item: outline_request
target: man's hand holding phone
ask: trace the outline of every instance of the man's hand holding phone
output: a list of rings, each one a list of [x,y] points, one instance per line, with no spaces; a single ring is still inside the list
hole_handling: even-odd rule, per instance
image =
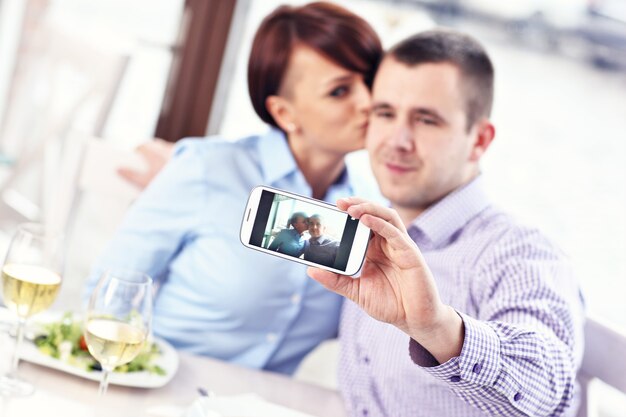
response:
[[[464,331],[462,319],[451,307],[444,304],[439,296],[433,276],[416,244],[412,241],[396,210],[354,197],[338,200],[337,207],[358,219],[374,233],[366,252],[365,261],[359,279],[315,268],[308,268],[309,275],[328,289],[337,293],[355,302],[368,314],[378,320],[392,324],[406,333],[432,354],[440,364],[459,354],[463,345]]]

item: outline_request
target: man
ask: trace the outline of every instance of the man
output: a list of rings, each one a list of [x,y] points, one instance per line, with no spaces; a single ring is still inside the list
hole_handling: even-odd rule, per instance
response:
[[[444,31],[429,31],[411,38],[394,47],[382,61],[374,82],[372,112],[367,140],[371,165],[382,192],[394,209],[380,206],[355,198],[338,200],[338,206],[370,227],[374,233],[359,280],[310,267],[309,274],[323,285],[353,301],[344,304],[341,328],[340,386],[352,416],[573,416],[576,410],[575,377],[582,355],[582,300],[565,256],[537,231],[520,225],[493,205],[484,193],[478,162],[493,141],[495,130],[489,119],[493,94],[493,67],[483,48],[468,36]]]
[[[304,252],[304,259],[310,261],[333,267],[339,248],[339,242],[324,235],[326,228],[324,218],[318,214],[314,214],[308,218],[308,228],[310,236],[309,242],[306,244]]]
[[[294,212],[289,219],[289,224],[292,228],[287,228],[280,231],[276,237],[269,246],[268,249],[296,257],[300,257],[304,251],[306,240],[303,234],[308,228],[307,214],[303,212]]]

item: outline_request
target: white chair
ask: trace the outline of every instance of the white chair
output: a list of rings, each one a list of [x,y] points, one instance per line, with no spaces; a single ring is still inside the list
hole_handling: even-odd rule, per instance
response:
[[[579,411],[578,417],[598,417],[599,402],[594,386],[594,381],[599,380],[616,389],[626,396],[626,333],[618,331],[596,319],[588,317],[585,326],[585,351],[581,368],[579,372],[578,379],[581,385],[582,399]]]
[[[8,109],[0,135],[4,166],[4,175],[0,179],[0,215],[3,219],[14,218],[18,221],[29,220],[46,220],[58,209],[53,208],[59,198],[58,187],[64,180],[60,178],[60,171],[65,169],[62,165],[68,146],[65,140],[69,131],[76,130],[101,136],[128,62],[128,54],[107,50],[102,44],[80,38],[58,27],[44,24],[35,30],[23,55],[22,70],[16,74]]]
[[[147,167],[146,161],[136,152],[117,147],[98,137],[86,135],[80,132],[71,132],[65,141],[68,146],[62,157],[58,174],[59,180],[55,187],[56,199],[54,203],[49,206],[50,210],[46,213],[54,224],[62,225],[66,229],[70,227],[83,195],[87,193],[93,193],[105,199],[115,201],[115,204],[125,209],[140,193],[141,189],[128,182],[118,175],[117,170],[122,167],[131,167],[139,171]]]
[[[81,308],[80,302],[84,279],[88,274],[91,266],[113,234],[129,206],[142,191],[118,176],[117,170],[122,167],[131,167],[139,171],[148,166],[142,156],[130,149],[122,149],[114,146],[104,139],[73,132],[65,139],[69,150],[64,153],[62,165],[64,171],[59,174],[62,179],[57,188],[58,197],[49,214],[55,224],[62,224],[66,233],[68,246],[64,287],[57,302],[67,308]]]

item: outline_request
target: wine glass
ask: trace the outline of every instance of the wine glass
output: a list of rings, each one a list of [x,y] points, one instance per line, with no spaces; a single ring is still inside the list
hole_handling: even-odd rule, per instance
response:
[[[92,294],[89,303],[85,319],[84,336],[89,351],[94,358],[100,362],[102,369],[102,376],[99,388],[99,395],[103,396],[107,391],[109,374],[117,367],[132,361],[142,349],[150,332],[152,313],[152,281],[149,276],[140,272],[127,270],[108,270],[103,273]]]
[[[19,360],[19,350],[23,340],[26,321],[29,317],[48,308],[55,300],[61,285],[65,251],[64,239],[61,233],[38,223],[26,223],[20,225],[10,243],[2,269],[2,283],[4,304],[18,317],[16,341],[10,370],[8,374],[0,378],[0,391],[2,395],[17,396],[25,396],[33,392],[33,386],[17,377],[17,368]]]

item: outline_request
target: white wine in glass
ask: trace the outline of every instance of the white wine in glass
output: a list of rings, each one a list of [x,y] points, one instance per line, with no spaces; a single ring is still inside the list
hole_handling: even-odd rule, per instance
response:
[[[61,234],[36,223],[27,223],[19,226],[16,233],[11,241],[2,269],[2,289],[4,302],[9,309],[16,314],[18,321],[16,343],[9,374],[0,378],[0,394],[7,396],[23,396],[32,393],[33,387],[28,383],[20,380],[17,376],[17,368],[19,361],[19,350],[23,340],[25,324],[28,318],[50,307],[55,300],[61,286],[64,257],[64,241]]]
[[[14,312],[20,317],[27,318],[50,307],[55,300],[60,288],[61,282],[61,278],[60,274],[46,268],[38,266],[13,263],[8,263],[3,266],[2,271],[2,276],[4,300],[8,308]]]
[[[133,360],[141,351],[149,335],[150,331],[152,312],[152,280],[145,274],[133,271],[122,271],[108,270],[101,277],[90,299],[85,321],[85,340],[89,351],[94,358],[100,362],[103,373],[99,390],[99,395],[105,395],[108,385],[108,377],[115,367],[125,364]]]

